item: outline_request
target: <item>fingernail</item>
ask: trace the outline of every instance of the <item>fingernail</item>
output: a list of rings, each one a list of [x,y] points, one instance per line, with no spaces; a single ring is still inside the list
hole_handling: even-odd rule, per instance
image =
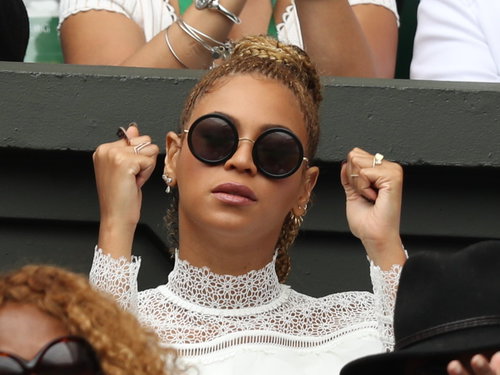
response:
[[[347,160],[342,160],[341,165],[345,165],[347,162]]]
[[[472,360],[477,367],[482,368],[486,367],[488,364],[488,363],[483,356],[479,355],[477,355],[473,357]]]
[[[459,362],[455,360],[448,365],[448,370],[452,373],[456,375],[460,375],[461,373],[461,366]]]
[[[130,122],[128,126],[129,127],[134,127],[138,128],[138,124],[135,122]]]

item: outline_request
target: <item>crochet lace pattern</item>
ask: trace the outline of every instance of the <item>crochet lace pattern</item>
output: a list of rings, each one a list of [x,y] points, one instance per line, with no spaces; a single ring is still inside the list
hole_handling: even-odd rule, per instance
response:
[[[401,266],[395,264],[390,271],[382,271],[371,262],[370,265],[374,294],[367,292],[347,292],[334,294],[320,298],[310,297],[292,290],[289,286],[280,284],[275,272],[274,260],[260,270],[255,270],[240,276],[214,274],[207,267],[197,268],[176,256],[175,266],[169,277],[167,284],[141,292],[137,292],[137,276],[140,266],[140,258],[134,256],[130,262],[126,258],[115,259],[103,253],[101,249],[96,249],[89,279],[95,287],[113,295],[123,307],[135,313],[143,324],[153,329],[159,336],[162,342],[176,347],[182,356],[189,357],[209,354],[240,345],[268,345],[293,348],[299,350],[316,350],[356,330],[366,329],[377,330],[386,350],[393,349],[392,317],[395,297]]]

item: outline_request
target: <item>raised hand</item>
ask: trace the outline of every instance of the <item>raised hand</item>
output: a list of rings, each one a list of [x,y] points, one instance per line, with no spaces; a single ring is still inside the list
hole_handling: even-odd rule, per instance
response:
[[[151,143],[151,138],[145,135],[141,136],[136,126],[130,126],[123,135],[123,138],[117,141],[100,145],[93,154],[94,167],[100,208],[100,226],[98,246],[106,252],[117,258],[121,256],[130,257],[134,231],[139,220],[142,200],[141,188],[151,175],[156,165],[156,159],[159,152],[159,147]]]
[[[401,207],[403,175],[402,169],[399,164],[385,160],[381,154],[373,155],[359,148],[355,148],[347,155],[347,160],[341,168],[341,181],[346,194],[346,210],[349,226],[352,233],[361,240],[370,258],[384,270],[395,264],[403,264],[406,258],[404,254],[399,232]]]

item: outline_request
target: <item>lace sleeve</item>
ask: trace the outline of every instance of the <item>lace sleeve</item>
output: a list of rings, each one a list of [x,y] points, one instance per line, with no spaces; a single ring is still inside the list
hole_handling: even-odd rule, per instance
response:
[[[89,277],[91,284],[97,289],[112,295],[123,308],[135,314],[137,313],[137,298],[138,294],[137,277],[139,270],[141,261],[140,257],[133,256],[130,262],[124,256],[117,259],[112,257],[108,254],[104,254],[102,250],[96,247],[93,261]]]
[[[391,266],[391,270],[383,271],[370,260],[370,274],[373,286],[373,290],[375,298],[375,312],[377,316],[379,333],[385,349],[387,351],[391,351],[394,346],[393,317],[397,290],[402,266],[397,264]]]

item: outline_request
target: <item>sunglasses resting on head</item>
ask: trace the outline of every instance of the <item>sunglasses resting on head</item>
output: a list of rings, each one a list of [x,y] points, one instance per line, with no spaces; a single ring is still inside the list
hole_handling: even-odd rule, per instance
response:
[[[191,152],[198,160],[210,165],[223,164],[233,156],[237,150],[240,141],[248,141],[253,144],[252,155],[254,163],[260,173],[269,178],[278,179],[288,177],[297,171],[304,161],[308,164],[308,159],[304,155],[302,144],[296,135],[286,128],[274,127],[266,130],[255,140],[247,138],[240,138],[235,125],[228,117],[218,113],[212,113],[203,116],[194,121],[188,130],[183,131],[188,134],[188,145]]]
[[[19,357],[14,354],[7,353],[0,351],[0,375],[99,375],[103,374],[96,354],[91,346],[85,339],[75,336],[64,336],[52,341],[42,348],[32,360],[28,361]]]

